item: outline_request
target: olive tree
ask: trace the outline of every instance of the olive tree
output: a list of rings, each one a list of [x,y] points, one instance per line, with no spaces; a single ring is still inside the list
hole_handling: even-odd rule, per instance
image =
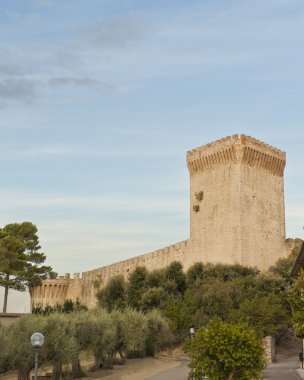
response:
[[[2,325],[1,323],[0,326],[0,374],[6,372],[10,367],[8,352],[9,342],[10,344],[9,334],[10,330]]]
[[[43,348],[45,352],[47,361],[52,363],[53,369],[53,379],[56,380],[62,378],[63,368],[63,364],[70,364],[72,360],[76,357],[79,351],[79,346],[75,336],[74,325],[70,321],[70,315],[58,314],[54,313],[45,318],[45,323],[42,332],[45,336],[45,340]]]
[[[125,356],[132,357],[141,357],[145,355],[145,343],[147,338],[148,332],[148,323],[146,318],[142,312],[132,309],[128,308],[122,312],[118,310],[115,310],[110,314],[114,324],[115,334],[115,342],[113,354],[113,358],[118,352],[123,362],[125,360]]]
[[[97,369],[101,367],[106,367],[111,368],[112,362],[113,353],[115,349],[116,339],[116,335],[115,324],[110,314],[106,309],[101,308],[97,308],[89,312],[90,317],[86,323],[82,328],[83,328],[82,334],[84,334],[86,330],[90,335],[89,341],[87,343],[90,348],[91,348],[94,355],[95,362],[92,370]]]
[[[43,331],[45,323],[44,317],[29,315],[20,318],[7,330],[6,341],[10,343],[5,346],[6,351],[4,359],[7,364],[7,369],[16,369],[18,372],[18,380],[29,380],[31,370],[34,368],[34,351],[30,341],[31,335],[37,331]],[[46,358],[44,346],[42,348],[40,354],[40,363],[45,362]]]
[[[92,343],[92,339],[95,333],[95,326],[94,322],[95,318],[92,314],[86,311],[82,310],[77,312],[70,313],[69,317],[72,331],[75,335],[76,340],[78,344],[76,345],[75,355],[72,359],[71,378],[78,378],[83,377],[84,373],[82,369],[80,359],[80,355],[81,351],[86,351],[91,349]]]
[[[159,310],[155,309],[150,311],[145,315],[147,322],[147,336],[145,346],[145,354],[148,356],[154,356],[156,352],[165,347],[169,345],[173,340],[173,336],[170,330],[169,325],[165,318],[161,314]]]

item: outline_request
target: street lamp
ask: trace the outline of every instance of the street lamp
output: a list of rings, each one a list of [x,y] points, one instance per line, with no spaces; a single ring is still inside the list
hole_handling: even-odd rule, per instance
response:
[[[193,341],[193,338],[195,333],[195,329],[192,325],[192,327],[190,327],[189,332],[190,330],[191,341]]]
[[[195,329],[192,325],[189,330],[191,339],[191,345],[192,357],[193,355],[193,340],[195,332]],[[189,374],[189,379],[194,379],[194,376],[193,369],[191,366],[190,376]]]
[[[31,337],[31,343],[35,350],[35,375],[34,379],[37,380],[38,376],[38,364],[39,350],[41,346],[42,346],[44,342],[44,337],[42,333],[36,332]]]

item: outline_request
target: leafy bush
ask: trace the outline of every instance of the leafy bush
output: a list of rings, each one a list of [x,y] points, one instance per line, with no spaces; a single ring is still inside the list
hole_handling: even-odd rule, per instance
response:
[[[238,379],[239,380],[250,380],[259,376],[264,365],[264,350],[260,340],[256,335],[254,331],[245,324],[237,324],[233,325],[219,320],[212,320],[206,328],[198,330],[193,340],[188,340],[185,346],[185,350],[189,355],[191,360],[189,365],[194,374],[197,378],[203,374],[211,379],[226,380]]]

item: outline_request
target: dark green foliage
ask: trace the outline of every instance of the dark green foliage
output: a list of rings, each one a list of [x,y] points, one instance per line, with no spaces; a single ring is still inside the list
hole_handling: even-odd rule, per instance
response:
[[[234,325],[218,320],[214,320],[205,328],[201,329],[196,332],[193,341],[188,340],[185,346],[185,350],[189,355],[191,360],[189,365],[197,379],[201,377],[203,374],[211,379],[224,380],[250,380],[254,378],[258,378],[264,365],[264,350],[260,340],[256,335],[254,331],[245,324],[238,324]]]
[[[294,332],[296,336],[300,338],[304,338],[304,280],[304,272],[302,268],[299,273],[297,278],[290,289],[288,299],[291,308],[292,316],[292,323]]]
[[[151,310],[155,308],[159,308],[164,302],[166,298],[166,294],[163,288],[159,287],[154,287],[145,291],[142,296],[141,302],[141,306],[144,311]]]
[[[254,281],[253,282],[254,287],[252,289],[252,293],[255,294],[257,293],[265,295],[272,293],[279,295],[286,294],[286,290],[287,284],[285,279],[279,275],[267,272],[265,272],[256,277]]]
[[[163,285],[165,281],[165,269],[158,269],[147,273],[146,280],[146,287],[149,288],[157,288],[163,286]]]
[[[67,299],[63,304],[61,309],[57,310],[60,312],[68,314],[74,312],[76,312],[85,311],[89,309],[84,305],[82,305],[77,299],[74,303],[71,299]]]
[[[295,261],[295,256],[296,250],[295,253],[291,255],[287,258],[282,258],[277,261],[275,265],[269,268],[269,271],[284,278],[284,279],[291,280],[290,274],[294,263]]]
[[[127,301],[129,306],[138,310],[141,308],[141,300],[146,288],[147,269],[144,267],[138,267],[130,274],[129,278],[127,290]]]
[[[168,285],[169,283],[172,290],[169,291],[174,291],[174,290],[180,293],[181,294],[183,294],[186,288],[186,277],[183,271],[183,267],[181,263],[176,261],[174,261],[166,268],[165,273],[166,278]]]
[[[188,269],[186,276],[188,286],[190,286],[201,280],[204,276],[204,264],[200,262],[197,262]]]
[[[218,317],[225,321],[245,321],[251,326],[259,330],[259,334],[274,334],[279,333],[290,325],[290,307],[287,301],[287,288],[291,281],[290,278],[283,277],[275,271],[261,273],[253,268],[243,267],[239,265],[208,264],[196,263],[184,274],[181,262],[174,261],[166,268],[149,272],[143,267],[136,268],[130,275],[128,282],[123,286],[118,286],[120,280],[122,284],[122,278],[115,276],[105,289],[98,294],[99,303],[109,310],[128,306],[145,312],[157,308],[169,320],[170,328],[175,334],[178,339],[182,339],[188,334],[189,326],[193,325],[198,328],[206,325],[211,319]],[[108,302],[104,301],[108,290]],[[127,295],[125,298],[124,286],[127,290]]]
[[[163,309],[163,314],[164,312],[165,317],[169,319],[169,323],[171,331],[172,331],[178,335],[181,331],[185,331],[184,320],[182,315],[181,314],[181,308],[183,304],[182,298],[180,297],[176,297],[176,295],[172,294],[167,296],[166,302]]]
[[[0,374],[1,374],[9,370],[11,366],[10,359],[9,361],[8,351],[7,347],[9,347],[10,339],[9,340],[8,328],[3,326],[4,325],[0,324]]]
[[[207,265],[202,272],[202,267],[197,266],[199,275],[190,277],[190,283],[184,297],[182,306],[179,310],[180,315],[179,319],[184,321],[183,326],[194,324],[197,327],[204,326],[212,318],[217,317],[227,321],[233,320],[238,321],[245,321],[253,328],[259,329],[259,334],[275,334],[280,332],[290,325],[290,308],[287,302],[287,287],[290,281],[276,274],[269,272],[265,272],[259,275],[258,271],[238,266]],[[215,268],[219,268],[218,273]]]
[[[229,310],[233,308],[233,301],[230,292],[230,288],[227,284],[220,281],[209,278],[208,280],[203,283],[203,287],[204,291],[199,295],[201,296],[200,303],[200,307],[205,310],[207,315],[211,318],[218,317],[226,321],[228,314]]]
[[[112,277],[104,288],[98,291],[96,295],[98,302],[99,306],[104,307],[109,311],[113,310],[115,308],[123,309],[126,305],[126,283],[122,275],[117,275]]]
[[[245,267],[237,264],[235,265],[216,264],[218,265],[210,264],[206,264],[204,270],[204,278],[209,277],[216,278],[223,281],[230,281],[234,279],[250,276],[256,276],[259,272],[256,268]]]
[[[258,295],[254,298],[245,300],[240,306],[239,310],[231,310],[229,318],[234,321],[245,322],[259,334],[263,337],[268,335],[273,336],[282,331],[290,325],[290,317],[288,312],[286,309],[281,297],[275,294],[271,294],[267,295]]]
[[[71,299],[66,299],[62,305],[56,304],[58,305],[53,306],[45,305],[47,306],[43,307],[40,305],[33,305],[32,308],[32,314],[39,315],[45,315],[43,316],[49,315],[53,313],[63,313],[68,314],[74,312],[76,312],[85,311],[89,309],[84,305],[82,305],[77,299],[74,303]]]

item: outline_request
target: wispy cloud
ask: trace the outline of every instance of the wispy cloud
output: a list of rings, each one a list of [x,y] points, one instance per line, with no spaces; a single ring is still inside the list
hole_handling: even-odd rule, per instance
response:
[[[7,78],[5,79],[0,79],[0,99],[3,101],[15,100],[19,101],[20,100],[26,102],[32,101],[36,97],[37,83],[35,80],[25,79],[26,78],[18,79]]]
[[[123,16],[110,19],[111,20],[101,20],[96,26],[83,26],[78,33],[78,38],[86,44],[90,44],[96,48],[101,50],[110,49],[124,49],[133,45],[142,39],[145,29],[146,29],[140,19],[134,14],[128,14]]]
[[[47,6],[51,6],[49,5],[55,4],[55,0],[34,0],[38,5]]]
[[[138,87],[135,85],[114,85],[109,83],[103,82],[86,77],[52,77],[48,79],[41,80],[40,76],[35,79],[28,79],[25,77],[19,77],[20,73],[13,72],[18,69],[13,67],[10,72],[10,76],[2,79],[0,77],[0,100],[2,100],[2,106],[8,102],[13,100],[28,103],[39,98],[49,89],[56,90],[56,88],[64,88],[68,90],[72,96],[64,98],[65,100],[82,97],[88,97],[88,93],[77,93],[73,92],[73,88],[83,89],[88,91],[91,90],[89,94],[90,97],[94,96],[103,97],[110,94],[126,94],[133,91]],[[7,66],[6,68],[7,72],[9,70]],[[91,93],[93,89],[95,93]]]
[[[107,76],[105,72],[101,72],[103,59],[98,57],[100,68],[92,73],[93,76],[88,75],[91,66],[86,64],[87,58],[91,61],[95,59],[94,54],[101,49],[108,49],[123,50],[139,38],[141,28],[136,18],[129,15],[115,19],[100,21],[97,25],[84,27],[81,31],[73,33],[68,37],[63,37],[61,41],[55,44],[51,42],[47,47],[38,39],[33,43],[19,46],[17,42],[8,46],[0,46],[0,99],[2,107],[12,101],[22,102],[28,104],[33,101],[58,93],[66,101],[77,98],[94,96],[102,99],[106,96],[116,94],[126,94],[137,89],[138,85],[131,82],[126,83],[114,81],[103,80],[102,78]],[[62,90],[66,91],[63,97]],[[21,64],[15,64],[18,60]],[[87,57],[84,61],[82,57]],[[77,93],[73,90],[77,88]]]
[[[154,213],[162,212],[167,213],[179,213],[184,212],[188,201],[184,197],[171,194],[169,197],[156,195],[138,196],[133,196],[129,194],[123,194],[123,196],[119,196],[118,193],[112,195],[106,194],[98,196],[69,196],[58,194],[23,193],[1,192],[0,194],[0,206],[3,211],[8,208],[13,204],[15,208],[20,206],[20,209],[45,210],[55,207],[61,207],[67,210],[75,209],[82,210],[107,211],[138,211]]]
[[[0,152],[0,156],[7,158],[5,159],[13,160],[20,159],[21,156],[24,159],[29,158],[42,157],[85,157],[90,158],[94,157],[98,158],[107,157],[162,157],[175,156],[180,154],[180,150],[177,148],[151,148],[149,149],[129,147],[121,147],[121,148],[98,146],[100,147],[85,147],[81,144],[77,144],[71,145],[67,144],[63,145],[59,144],[36,147],[31,147],[29,148],[22,146],[17,147],[4,144],[0,144],[1,149]]]
[[[25,75],[26,74],[32,73],[32,69],[25,66],[10,62],[6,61],[8,62],[0,62],[0,78],[11,77],[21,77]],[[2,55],[0,51],[0,58],[1,56]]]
[[[54,77],[49,79],[48,83],[54,86],[62,86],[71,85],[84,87],[89,86],[102,86],[111,89],[114,87],[109,84],[105,83],[101,83],[100,81],[94,80],[87,77],[83,78],[63,77]]]
[[[104,18],[94,23],[80,26],[72,24],[61,39],[55,43],[51,42],[47,47],[37,38],[34,44],[10,46],[11,55],[2,54],[3,59],[0,65],[0,97],[3,102],[19,101],[28,103],[48,96],[52,100],[58,93],[64,101],[91,96],[103,98],[115,94],[124,94],[137,90],[138,86],[147,78],[172,76],[173,72],[200,70],[213,70],[217,67],[242,67],[269,63],[280,60],[282,38],[287,42],[303,31],[303,24],[298,16],[296,23],[282,20],[281,16],[272,16],[270,22],[267,9],[271,6],[255,2],[248,11],[239,1],[232,6],[226,6],[219,12],[217,7],[206,9],[203,4],[187,10],[183,7],[172,13],[165,13],[165,17],[158,17],[156,23],[152,16],[145,12],[127,13],[119,17]],[[12,64],[12,55],[18,54],[21,65]],[[273,80],[283,73],[272,70]],[[281,10],[288,6],[281,0],[279,6]],[[301,6],[299,2],[293,1],[293,7]],[[52,3],[47,1],[41,1],[42,5]],[[286,23],[286,27],[282,28],[282,23]]]

